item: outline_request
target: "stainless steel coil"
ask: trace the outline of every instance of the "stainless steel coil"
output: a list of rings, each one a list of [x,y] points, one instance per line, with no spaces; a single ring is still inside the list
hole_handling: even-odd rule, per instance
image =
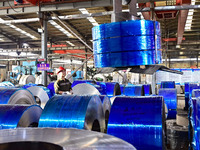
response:
[[[105,120],[101,101],[99,97],[97,96],[80,96],[68,95],[64,96],[59,95],[51,98],[47,103],[44,109],[40,118],[39,125],[39,127],[47,127],[68,128],[74,128],[91,130],[95,131],[104,132],[105,128]]]
[[[100,93],[93,85],[85,83],[80,83],[82,84],[78,84],[76,85],[72,88],[74,96],[75,95],[100,95]]]
[[[0,129],[10,129],[19,127],[23,127],[38,126],[39,119],[42,112],[42,109],[37,105],[13,105],[3,104],[5,105],[0,105]]]
[[[35,77],[32,75],[23,75],[20,79],[19,84],[22,85],[28,84],[31,83],[35,83]]]
[[[120,139],[106,134],[95,132],[83,130],[75,129],[65,129],[45,128],[17,128],[19,129],[9,130],[1,130],[0,133],[0,149],[7,150],[19,150],[17,149],[24,150],[59,150],[107,150],[105,149],[114,150],[125,150],[123,149],[130,150],[136,150],[133,146],[126,142]]]
[[[33,95],[35,98],[37,103],[38,103],[43,109],[49,99],[49,95],[48,94],[45,90],[44,87],[37,86],[34,86],[27,88]]]
[[[0,88],[0,104],[32,104],[30,105],[36,104],[35,98],[33,96],[29,91],[25,89],[13,88]]]

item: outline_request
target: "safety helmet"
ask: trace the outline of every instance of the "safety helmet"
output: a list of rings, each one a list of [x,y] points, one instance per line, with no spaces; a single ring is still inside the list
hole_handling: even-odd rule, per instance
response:
[[[64,70],[65,72],[66,69],[60,66],[58,69],[57,75],[58,74],[62,71]]]

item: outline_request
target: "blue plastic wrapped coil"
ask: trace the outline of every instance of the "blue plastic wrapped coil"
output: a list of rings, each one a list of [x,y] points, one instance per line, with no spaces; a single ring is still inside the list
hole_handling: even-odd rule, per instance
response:
[[[161,88],[175,88],[175,81],[162,81],[161,84]]]
[[[124,95],[127,96],[144,96],[144,89],[143,85],[127,85],[126,87],[125,85],[124,91]]]
[[[121,95],[121,91],[119,83],[115,82],[106,82],[106,94],[108,97],[112,97],[117,95]]]
[[[163,109],[163,102],[164,104],[162,97],[116,97],[111,109],[108,125],[108,131],[107,129],[108,134],[118,137],[130,143],[135,146],[138,150],[160,150],[164,149],[163,145],[164,141],[163,135],[164,125],[164,117],[165,117]]]

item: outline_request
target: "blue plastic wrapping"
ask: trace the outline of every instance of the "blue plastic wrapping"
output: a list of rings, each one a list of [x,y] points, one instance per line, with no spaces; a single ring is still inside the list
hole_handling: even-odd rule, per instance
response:
[[[37,86],[37,84],[30,83],[28,84],[27,84],[23,86],[21,87],[25,89],[26,89],[33,86]]]
[[[164,149],[163,144],[163,134],[164,126],[163,128],[164,123],[163,118],[164,120],[163,107],[163,101],[162,97],[116,97],[114,102],[112,106],[109,118],[108,127],[107,133],[114,136],[118,137],[130,143],[135,146],[138,150],[160,150]]]
[[[184,83],[185,87],[185,109],[187,110],[189,106],[188,102],[189,104],[189,82],[186,82]]]
[[[117,95],[121,95],[121,91],[119,83],[115,82],[106,82],[106,94],[108,97],[112,97]]]
[[[87,110],[93,108],[94,106],[95,111],[99,113],[99,107],[101,108],[102,114],[103,116],[103,111],[101,101],[99,97],[97,96],[79,96],[67,95],[63,96],[59,95],[55,95],[57,96],[52,97],[47,103],[43,111],[39,121],[39,127],[47,127],[66,128],[70,128],[86,129],[89,122],[86,118],[87,117],[91,118],[92,120],[93,114],[96,118],[95,114],[97,113],[93,112],[89,112],[89,115],[87,111]],[[105,122],[103,122],[104,124],[105,126]]]
[[[131,36],[152,35],[156,34],[155,33],[158,35],[160,35],[160,23],[156,21],[144,20],[129,20],[131,21],[116,22],[104,24],[98,25],[100,26],[93,27],[92,31],[93,39],[93,40],[110,38],[113,37]],[[154,22],[156,31],[154,34]]]
[[[192,91],[192,97],[200,97],[200,89],[195,89],[193,90]]]
[[[144,96],[144,89],[143,85],[130,85],[130,84],[126,86],[125,86],[123,95],[124,94],[126,96]]]
[[[145,84],[143,85],[144,91],[144,95],[147,96],[151,95],[152,93],[151,84]]]
[[[175,88],[175,81],[161,81],[161,88]]]
[[[94,54],[104,53],[113,52],[133,51],[138,50],[154,50],[155,48],[155,43],[154,36],[134,36],[130,37],[122,37],[107,39],[98,40],[93,42]],[[158,47],[160,47],[159,45]]]
[[[101,95],[106,95],[106,83],[104,82],[96,82],[96,84],[100,86],[102,90],[101,89],[101,93],[100,91]]]
[[[50,90],[51,96],[54,96],[55,95],[54,82],[53,82],[49,83],[50,84],[46,87]]]
[[[28,112],[31,107],[38,107],[39,110],[40,108],[42,112],[42,109],[37,105],[30,105],[32,106],[28,105],[0,105],[0,129],[13,129],[17,127],[20,120],[23,114],[24,114],[27,110]],[[31,116],[27,116],[25,117],[29,117]],[[31,118],[26,118],[29,119]],[[37,113],[36,111],[35,113]]]
[[[169,88],[160,88],[159,90],[159,94],[157,95],[162,96],[163,96],[165,104],[167,105],[168,113],[167,119],[176,119],[177,107],[177,89]]]
[[[94,55],[94,61],[95,67],[99,68],[106,67],[124,67],[129,66],[144,65],[148,65],[152,64],[161,63],[161,60],[162,56],[161,51],[158,50],[157,53],[157,60],[156,57],[156,51],[154,50],[150,50],[148,51],[140,51],[124,52],[112,53],[98,54]]]

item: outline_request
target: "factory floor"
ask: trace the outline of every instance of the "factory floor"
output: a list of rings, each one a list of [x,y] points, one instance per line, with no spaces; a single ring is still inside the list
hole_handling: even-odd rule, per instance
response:
[[[182,95],[178,95],[177,113],[177,118],[173,120],[168,120],[166,121],[167,127],[166,135],[167,137],[166,144],[167,150],[188,150],[189,145],[188,132],[188,112],[184,110],[185,104],[185,99],[184,94],[180,94]]]

